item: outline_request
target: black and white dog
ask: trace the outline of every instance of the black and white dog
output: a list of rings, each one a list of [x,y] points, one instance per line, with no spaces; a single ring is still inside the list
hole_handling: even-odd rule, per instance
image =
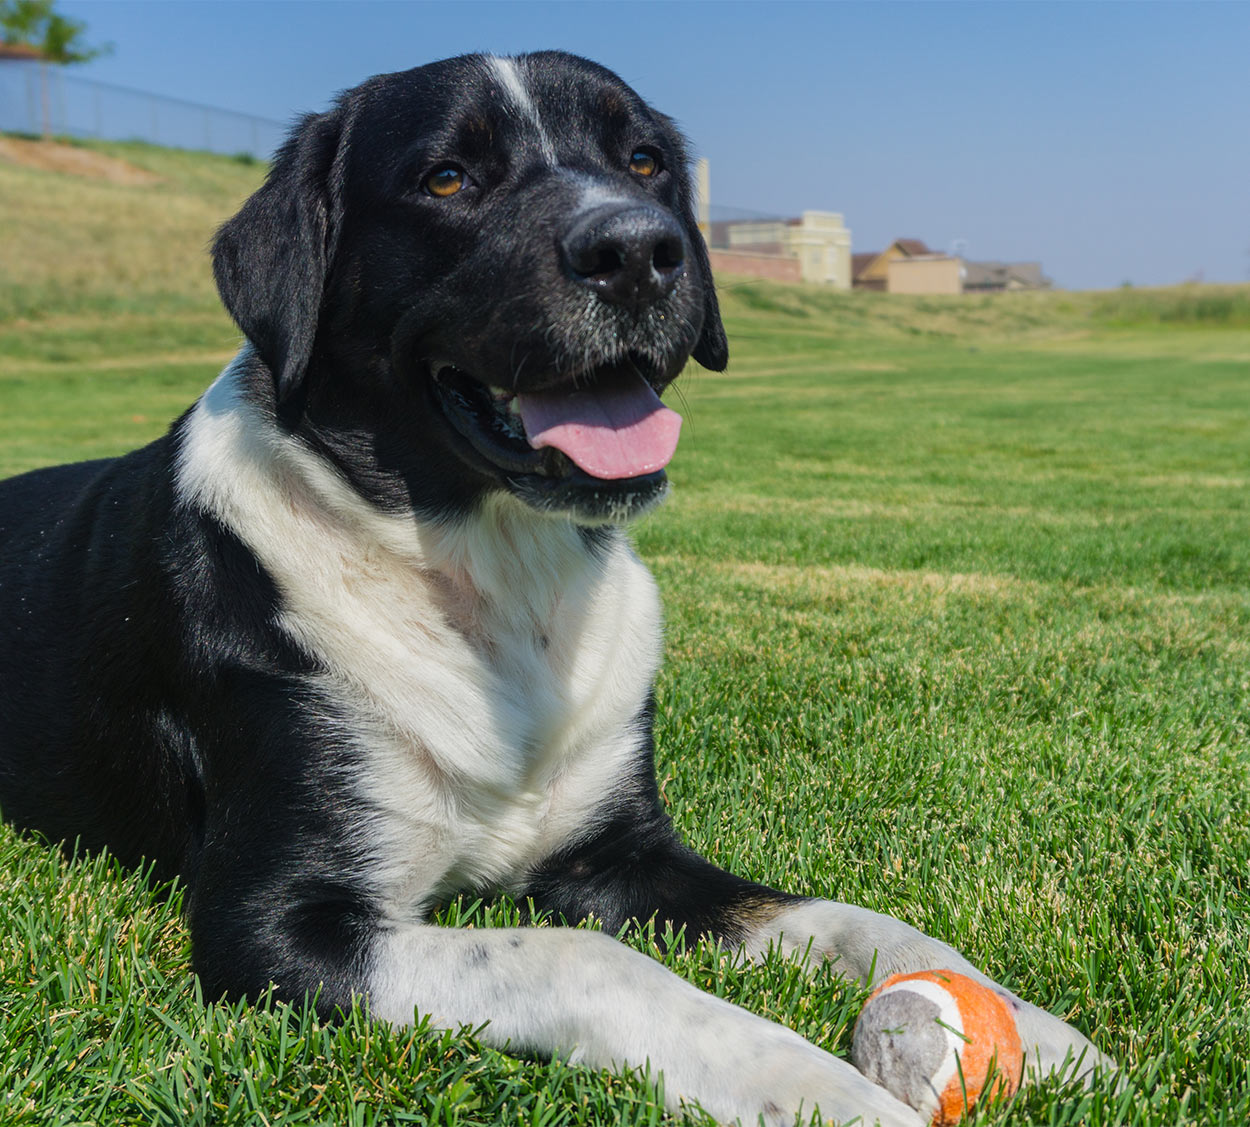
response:
[[[679,842],[659,799],[652,762],[651,687],[661,650],[657,589],[618,527],[662,498],[679,420],[657,399],[689,359],[723,370],[728,354],[703,242],[694,223],[682,141],[670,122],[602,67],[560,52],[513,57],[468,56],[369,80],[293,130],[264,185],[220,231],[213,250],[220,293],[247,339],[236,360],[162,440],[122,458],[34,471],[0,487],[0,806],[14,824],[184,880],[196,967],[207,995],[316,995],[327,1014],[364,995],[374,1016],[406,1024],[418,1010],[442,1026],[481,1025],[491,1045],[662,1073],[669,1102],[696,1101],[720,1119],[788,1123],[799,1109],[902,1126],[920,1118],[845,1063],[788,1030],[702,992],[605,934],[571,928],[458,930],[429,926],[431,909],[459,891],[504,892],[573,922],[593,913],[609,932],[650,917],[756,956],[773,944],[834,959],[852,977],[940,966],[978,975],[955,951],[896,920],[849,905],[783,894],[720,870]],[[1014,998],[1033,1070],[1101,1059],[1080,1032]]]

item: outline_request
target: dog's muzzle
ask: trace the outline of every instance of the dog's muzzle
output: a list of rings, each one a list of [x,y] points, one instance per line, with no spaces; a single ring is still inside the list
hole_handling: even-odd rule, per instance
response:
[[[686,250],[682,229],[675,216],[647,204],[622,209],[618,206],[598,209],[579,220],[561,241],[560,250],[566,271],[572,279],[588,287],[602,300],[634,311],[668,296],[685,270]]]

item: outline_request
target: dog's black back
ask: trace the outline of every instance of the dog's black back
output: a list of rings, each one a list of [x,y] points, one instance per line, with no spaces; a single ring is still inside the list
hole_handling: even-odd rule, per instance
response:
[[[331,111],[303,119],[278,155],[266,183],[216,237],[213,262],[222,297],[250,342],[228,373],[235,409],[262,421],[257,441],[308,456],[366,511],[435,529],[465,523],[500,493],[577,530],[569,560],[606,558],[618,549],[611,525],[663,494],[663,471],[622,482],[591,478],[561,455],[463,433],[488,381],[521,394],[593,382],[596,372],[632,368],[661,391],[691,355],[722,368],[726,349],[677,131],[608,71],[584,60],[550,52],[511,62],[472,56],[373,79],[342,96]],[[193,909],[216,880],[225,899],[312,900],[338,908],[367,897],[359,883],[339,877],[343,856],[370,852],[359,831],[360,813],[330,780],[369,771],[324,714],[336,710],[312,684],[337,670],[281,624],[300,578],[273,576],[255,548],[267,535],[260,518],[233,518],[199,494],[241,473],[229,459],[192,449],[222,416],[208,398],[153,445],[121,458],[37,471],[0,484],[0,807],[6,819],[73,847],[101,849],[191,884]],[[663,277],[618,270],[633,239],[664,247]],[[426,187],[429,170],[452,159],[467,172],[457,198],[436,199]],[[339,842],[336,857],[301,856],[304,842]],[[655,167],[632,173],[640,148]],[[187,484],[198,457],[201,486]],[[259,507],[287,505],[276,493]],[[303,892],[287,887],[298,869]]]
[[[203,830],[205,767],[200,733],[212,730],[214,715],[229,715],[240,702],[219,700],[225,677],[238,688],[245,668],[278,670],[301,660],[270,625],[278,597],[245,548],[223,527],[174,504],[174,437],[169,436],[125,457],[38,470],[3,483],[0,517],[0,684],[0,795],[5,819],[38,830],[50,840],[91,851],[106,847],[127,864],[151,863],[160,878],[188,872],[192,844]]]

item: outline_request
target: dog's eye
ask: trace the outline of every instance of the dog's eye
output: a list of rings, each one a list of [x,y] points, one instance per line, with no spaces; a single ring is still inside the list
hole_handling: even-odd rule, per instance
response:
[[[453,164],[446,164],[436,168],[426,176],[423,182],[424,189],[431,195],[438,198],[447,198],[461,191],[468,184],[468,178],[463,169]]]
[[[636,174],[645,177],[653,177],[661,171],[661,164],[658,154],[651,150],[640,148],[632,153],[629,164],[630,170]]]

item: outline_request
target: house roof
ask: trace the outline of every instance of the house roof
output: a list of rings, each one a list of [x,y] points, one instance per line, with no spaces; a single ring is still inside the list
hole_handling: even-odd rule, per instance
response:
[[[1027,262],[1007,263],[999,261],[989,261],[973,262],[966,262],[965,285],[972,287],[995,285],[1005,286],[1011,283],[1030,288],[1044,288],[1050,285],[1050,280],[1045,277],[1039,262]]]
[[[852,254],[852,278],[857,277],[875,261],[879,256],[880,252],[863,252]]]
[[[896,247],[907,257],[914,257],[933,253],[921,239],[894,239],[884,252],[864,252],[852,255],[852,280],[857,279],[883,257],[888,250]]]

